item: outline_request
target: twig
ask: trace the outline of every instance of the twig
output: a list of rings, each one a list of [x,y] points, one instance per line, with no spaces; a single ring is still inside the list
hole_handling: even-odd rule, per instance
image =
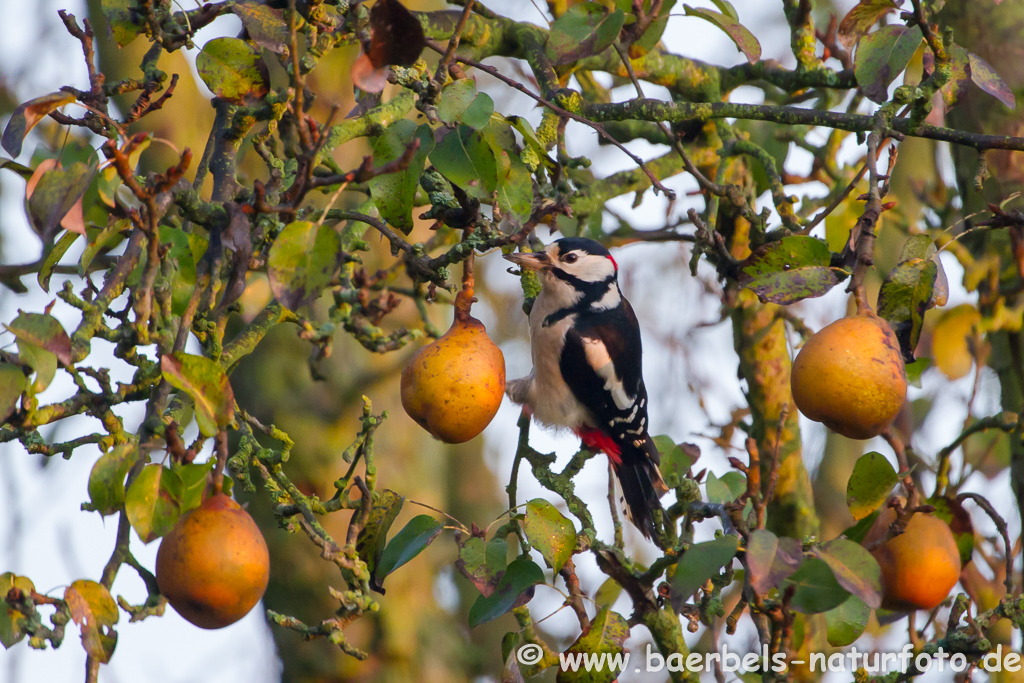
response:
[[[642,159],[630,151],[621,143],[612,136],[598,123],[582,116],[566,110],[541,96],[535,94],[516,81],[502,74],[498,69],[483,64],[470,58],[456,55],[455,60],[485,72],[513,88],[525,94],[560,116],[576,121],[594,129],[599,135],[626,154],[641,168],[651,181],[653,187],[662,192],[670,199],[675,199],[675,192],[664,186],[648,167]],[[442,55],[444,51],[436,41],[428,40],[427,45]]]

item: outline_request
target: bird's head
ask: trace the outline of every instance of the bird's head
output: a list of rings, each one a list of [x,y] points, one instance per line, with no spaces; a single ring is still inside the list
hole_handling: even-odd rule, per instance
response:
[[[617,274],[617,264],[607,248],[596,241],[587,238],[570,237],[558,240],[548,245],[543,252],[506,254],[504,258],[528,270],[536,271],[544,284],[552,280],[559,280],[571,284],[584,286],[599,283],[615,282]]]

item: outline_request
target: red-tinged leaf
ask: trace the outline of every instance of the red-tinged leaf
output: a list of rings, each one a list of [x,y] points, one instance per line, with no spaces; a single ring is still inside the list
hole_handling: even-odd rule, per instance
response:
[[[686,15],[701,18],[719,27],[731,38],[737,47],[745,56],[750,64],[755,64],[760,58],[762,49],[757,39],[748,29],[733,18],[727,15],[703,8],[695,8],[684,5]]]
[[[397,0],[377,0],[370,12],[370,24],[371,38],[368,57],[372,66],[376,69],[389,65],[410,66],[417,60],[426,45],[426,41],[422,26],[419,21]]]
[[[63,169],[55,159],[44,160],[40,163],[26,187],[26,200],[29,218],[32,226],[45,242],[49,242],[54,236],[60,226],[80,234],[85,234],[84,220],[82,213],[82,197],[96,173],[97,169],[95,157],[88,162],[77,162]]]
[[[751,585],[759,594],[764,595],[771,589],[776,587],[786,578],[792,575],[799,567],[802,561],[802,551],[800,541],[794,538],[779,538],[772,532],[765,530],[756,530],[749,537],[746,554],[746,564],[749,571]]]
[[[852,595],[856,595],[870,607],[877,609],[881,604],[881,569],[872,554],[858,543],[842,538],[838,538],[821,547],[811,549],[815,556],[825,562],[832,571],[837,582]]]
[[[214,39],[205,44],[202,50],[196,57],[196,66],[202,80],[215,95],[228,101],[239,104],[250,104],[264,97],[269,92],[269,74],[267,66],[261,57],[258,50],[239,38],[223,37]]]
[[[14,334],[19,341],[28,343],[53,353],[62,364],[70,366],[73,360],[72,355],[71,340],[59,322],[48,314],[41,314],[20,312],[16,318],[5,327]]]
[[[204,436],[212,437],[221,429],[225,428],[233,421],[235,402],[232,389],[226,374],[212,361],[204,357],[180,353],[176,353],[173,357],[164,355],[161,363],[163,378],[173,386],[189,395],[194,401],[196,418],[201,432]]]
[[[459,547],[458,559],[455,564],[457,570],[470,580],[485,597],[492,594],[505,571],[507,567],[507,542],[501,538],[494,538],[489,542],[478,536],[469,536],[457,540]]]
[[[604,51],[615,41],[625,21],[625,14],[619,9],[611,10],[598,2],[581,2],[570,7],[552,24],[545,50],[552,62],[557,65],[568,64]]]
[[[900,3],[891,0],[862,0],[851,9],[840,23],[837,35],[839,41],[847,51],[851,51],[856,44],[882,16],[898,8]]]
[[[1010,109],[1015,109],[1015,95],[1007,84],[986,60],[973,53],[968,53],[970,68],[971,80],[981,89],[994,97]]]
[[[869,99],[877,103],[884,103],[888,98],[888,87],[899,74],[904,70],[923,39],[920,27],[907,28],[902,26],[892,25],[886,26],[864,37],[859,44],[856,55],[855,74],[859,87]]]
[[[159,464],[151,464],[146,466],[130,484],[125,493],[124,505],[130,524],[145,544],[163,536],[173,528],[180,515],[180,500],[183,488],[180,477],[173,471]]]
[[[78,580],[65,590],[64,599],[68,605],[73,620],[80,628],[83,647],[90,656],[103,663],[108,662],[114,651],[117,641],[117,634],[112,627],[118,622],[119,616],[118,608],[107,588],[96,582],[88,580]]]
[[[350,76],[355,86],[368,93],[381,93],[388,83],[388,74],[390,69],[386,66],[378,68],[374,67],[369,56],[362,52],[354,62],[350,70]]]
[[[269,7],[265,4],[254,2],[236,2],[231,7],[231,11],[239,17],[251,40],[261,47],[277,54],[286,55],[290,51],[288,46],[290,39],[288,24],[283,17],[283,10]]]
[[[12,156],[17,157],[21,152],[24,139],[34,126],[44,117],[60,107],[75,101],[75,97],[72,93],[60,92],[55,92],[34,99],[22,104],[13,112],[0,142],[5,150],[9,152]]]

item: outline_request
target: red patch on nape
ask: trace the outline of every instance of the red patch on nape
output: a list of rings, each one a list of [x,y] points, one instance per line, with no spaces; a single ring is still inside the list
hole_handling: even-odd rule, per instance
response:
[[[615,269],[617,272],[618,268],[617,263],[613,257],[610,254],[606,257],[612,262]]]
[[[580,438],[583,446],[591,450],[604,452],[616,467],[621,465],[621,448],[611,437],[597,429],[581,428],[575,431]]]

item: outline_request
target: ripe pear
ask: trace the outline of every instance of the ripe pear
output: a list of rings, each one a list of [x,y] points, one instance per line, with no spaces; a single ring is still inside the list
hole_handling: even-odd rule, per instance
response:
[[[401,397],[403,406],[409,416],[435,437],[444,442],[453,444],[465,442],[477,436],[492,420],[502,400],[505,387],[505,370],[502,352],[487,335],[484,325],[468,314],[472,299],[464,296],[464,292],[457,297],[455,319],[449,330],[441,337],[416,353],[405,368],[401,377]]]
[[[811,420],[823,423],[835,432],[852,439],[867,439],[879,435],[891,424],[905,402],[907,386],[905,370],[897,338],[885,320],[870,312],[835,321],[818,332],[807,341],[793,363],[791,381],[793,398],[800,411]]]
[[[908,611],[923,609],[929,610],[939,605],[948,595],[959,579],[961,568],[960,553],[950,527],[934,514],[918,512],[911,516],[903,533],[886,541],[871,551],[882,570],[883,597],[882,607],[889,610]],[[886,536],[888,528],[897,517],[893,508],[885,507],[864,539],[864,545],[869,546]]]
[[[247,614],[261,599],[267,587],[269,578],[269,554],[264,538],[250,515],[226,494],[217,493],[204,501],[199,507],[184,515],[162,541],[157,555],[156,578],[161,592],[180,615],[195,625],[207,629],[217,629],[234,623]]]

